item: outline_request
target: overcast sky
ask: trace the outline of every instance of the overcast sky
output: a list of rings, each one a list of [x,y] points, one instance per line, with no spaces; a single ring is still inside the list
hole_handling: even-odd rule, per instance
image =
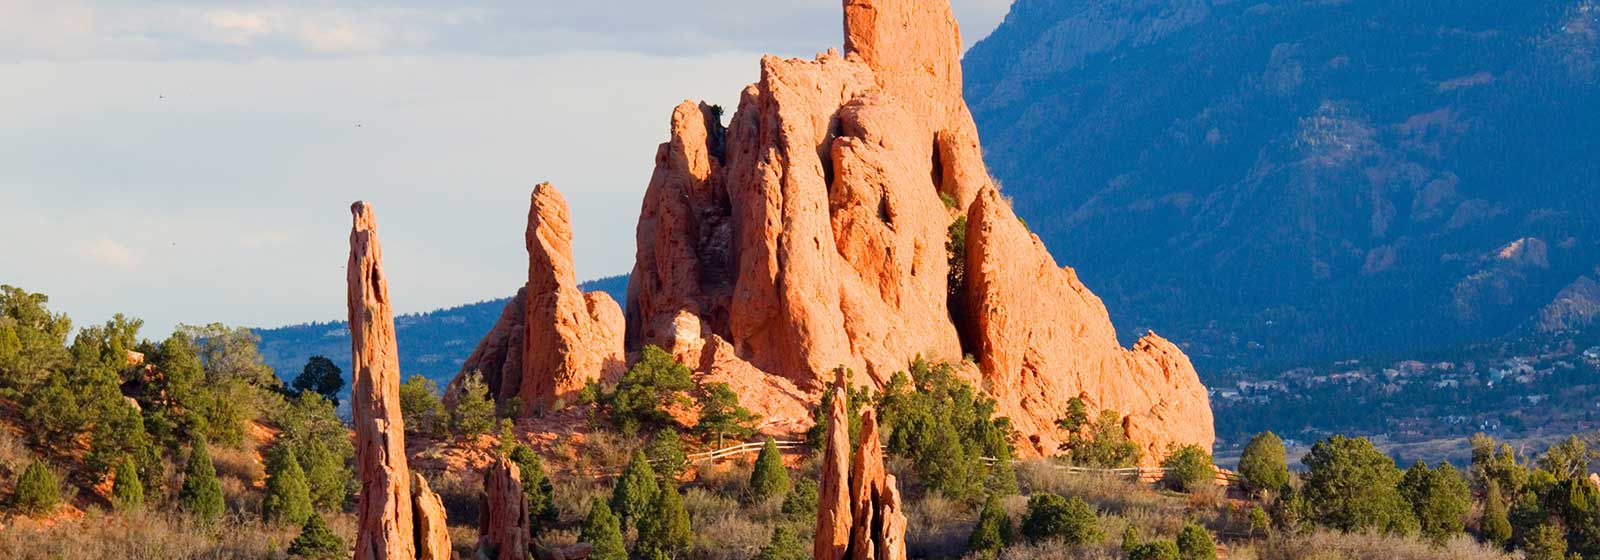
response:
[[[375,204],[394,299],[400,312],[413,312],[510,295],[526,276],[523,238],[530,187],[550,180],[565,193],[574,213],[576,262],[580,280],[622,273],[632,266],[634,226],[657,144],[665,139],[671,109],[684,98],[735,106],[739,89],[756,79],[760,53],[807,57],[841,43],[840,0],[391,0],[384,2],[303,0],[0,0],[0,282],[50,294],[53,307],[85,326],[121,312],[147,320],[146,337],[161,338],[178,322],[268,326],[343,318],[349,203],[362,198]],[[953,0],[968,45],[990,32],[1004,16],[1011,0]]]

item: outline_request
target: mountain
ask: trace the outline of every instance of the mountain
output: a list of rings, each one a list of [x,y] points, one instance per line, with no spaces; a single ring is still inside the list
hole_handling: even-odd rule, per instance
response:
[[[457,372],[478,341],[494,325],[507,301],[508,297],[422,313],[398,316],[395,320],[402,373],[406,375],[422,374],[444,387]],[[266,363],[286,380],[291,380],[300,373],[308,358],[319,355],[330,358],[344,370],[351,364],[349,331],[344,321],[310,323],[267,329],[254,329],[261,338],[259,349]],[[581,286],[584,291],[603,291],[620,301],[626,297],[627,275],[596,279]]]
[[[1600,135],[1600,2],[1593,0],[1501,2],[1130,0],[1017,0],[1004,23],[965,56],[966,93],[987,147],[986,162],[1033,231],[1106,302],[1123,334],[1152,328],[1177,340],[1204,369],[1273,365],[1378,353],[1404,353],[1492,338],[1535,324],[1564,328],[1592,320],[1600,251]]]

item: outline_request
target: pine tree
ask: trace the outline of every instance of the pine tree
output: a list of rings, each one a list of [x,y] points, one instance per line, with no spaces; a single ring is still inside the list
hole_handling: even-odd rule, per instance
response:
[[[321,515],[313,512],[308,516],[300,534],[290,544],[287,551],[288,555],[315,560],[331,560],[344,557],[347,553],[347,546],[340,537],[327,526]]]
[[[481,374],[475,371],[468,375],[462,383],[459,397],[454,407],[450,412],[450,428],[457,435],[472,438],[485,433],[494,428],[495,418],[494,402],[488,397],[488,389],[481,379]]]
[[[978,520],[969,538],[968,551],[981,553],[985,558],[993,558],[1010,542],[1012,529],[1011,521],[997,496],[989,496],[981,510]]]
[[[754,426],[757,416],[740,405],[737,396],[726,383],[716,383],[703,387],[700,416],[695,429],[708,439],[715,438],[717,448],[722,447],[724,438],[744,439],[754,433]]]
[[[791,481],[787,470],[783,464],[782,457],[773,438],[768,437],[755,463],[749,483],[751,493],[757,501],[764,501],[787,495],[791,488]]]
[[[1488,541],[1498,546],[1504,547],[1510,542],[1512,535],[1512,527],[1510,523],[1506,503],[1499,484],[1495,479],[1488,479],[1481,523],[1482,536]]]
[[[610,503],[611,509],[618,517],[621,525],[624,529],[638,522],[641,517],[649,514],[660,488],[656,475],[642,451],[635,454],[614,487]]]
[[[661,557],[674,558],[689,549],[693,541],[693,535],[689,517],[676,484],[669,479],[662,486],[656,494],[648,514],[638,519],[639,533],[636,549],[647,557]]]
[[[437,384],[424,376],[413,374],[400,388],[399,394],[402,417],[408,433],[427,434],[431,435],[440,433],[443,427],[444,409],[440,399]]]
[[[297,455],[308,483],[314,505],[324,511],[334,511],[342,507],[350,493],[351,472],[347,470],[342,459],[321,440],[311,439],[298,446]]]
[[[222,491],[204,437],[196,437],[192,446],[189,460],[185,469],[184,479],[179,494],[180,507],[194,516],[201,525],[213,526],[220,521],[225,507]]]
[[[293,525],[304,525],[313,512],[310,488],[305,474],[294,452],[285,445],[280,445],[270,450],[267,459],[267,475],[265,493],[262,509],[263,518],[270,522],[278,522]]]
[[[144,489],[137,464],[132,456],[124,456],[117,466],[114,478],[112,492],[112,501],[114,508],[118,511],[134,511],[142,509],[144,504]]]
[[[1121,549],[1124,555],[1129,555],[1142,544],[1140,536],[1136,525],[1129,523],[1124,532],[1122,538]]]
[[[47,514],[53,511],[61,500],[58,478],[43,461],[39,460],[30,464],[17,481],[14,505],[23,515],[34,516]]]
[[[627,560],[627,555],[619,521],[605,501],[599,498],[594,498],[591,503],[591,507],[582,524],[579,540],[593,546],[589,556],[590,560]]]
[[[783,501],[781,508],[782,513],[793,518],[814,518],[816,514],[819,500],[819,486],[815,480],[808,478],[803,478],[793,484],[790,491]]]

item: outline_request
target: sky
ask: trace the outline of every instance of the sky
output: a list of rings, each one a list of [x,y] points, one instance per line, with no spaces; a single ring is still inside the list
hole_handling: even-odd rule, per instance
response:
[[[671,108],[686,98],[735,106],[740,88],[756,80],[760,54],[805,57],[842,44],[840,0],[390,0],[382,3],[320,0],[0,0],[0,283],[50,295],[52,310],[68,313],[80,327],[122,313],[146,320],[145,337],[161,338],[177,324],[221,323],[264,327],[343,318],[350,203],[361,198],[374,204],[396,311],[406,314],[507,296],[527,277],[523,234],[532,185],[548,180],[561,189],[573,210],[575,266],[580,280],[625,273],[632,267],[634,227],[657,145],[666,139]],[[1011,0],[952,0],[969,47],[1002,21]]]

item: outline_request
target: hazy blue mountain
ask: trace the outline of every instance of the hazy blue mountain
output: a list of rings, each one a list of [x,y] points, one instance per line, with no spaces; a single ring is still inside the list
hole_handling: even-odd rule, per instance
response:
[[[483,336],[490,330],[505,306],[509,297],[423,313],[395,317],[401,369],[405,375],[420,374],[435,380],[442,388],[452,378]],[[255,331],[261,337],[260,350],[266,362],[285,380],[293,380],[311,356],[320,355],[331,359],[344,370],[348,383],[351,360],[349,332],[345,321],[303,324]],[[626,299],[627,275],[597,279],[579,286],[584,291],[604,291],[620,302]]]
[[[1600,250],[1600,7],[1598,0],[1524,0],[1519,2],[1376,0],[1017,0],[1004,23],[965,57],[966,88],[993,172],[1033,230],[1105,300],[1122,333],[1135,336],[1150,327],[1184,344],[1203,368],[1291,363],[1372,353],[1406,353],[1500,336],[1530,322],[1548,322],[1551,302],[1594,299]]]

